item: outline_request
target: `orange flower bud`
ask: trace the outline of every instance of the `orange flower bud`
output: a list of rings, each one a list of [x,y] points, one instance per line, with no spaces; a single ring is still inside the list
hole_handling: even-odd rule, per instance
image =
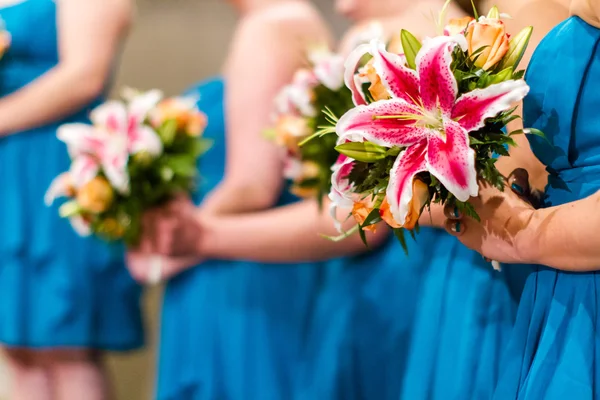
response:
[[[77,202],[82,209],[89,212],[97,214],[104,212],[110,207],[114,199],[114,193],[113,189],[107,180],[101,177],[95,177],[78,190],[76,198]]]

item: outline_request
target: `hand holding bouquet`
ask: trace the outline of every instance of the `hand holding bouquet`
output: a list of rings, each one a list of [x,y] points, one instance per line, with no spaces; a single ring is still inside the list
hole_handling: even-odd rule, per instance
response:
[[[359,46],[346,61],[345,83],[352,93],[355,106],[338,120],[335,128],[340,156],[333,172],[331,197],[335,206],[351,208],[358,224],[356,228],[364,238],[363,230],[382,220],[393,228],[403,242],[403,229],[414,229],[423,210],[433,202],[458,207],[464,214],[478,218],[468,200],[478,195],[480,181],[504,189],[504,178],[495,167],[496,155],[508,155],[507,146],[515,145],[511,134],[504,131],[507,124],[519,116],[514,115],[515,104],[525,97],[529,89],[523,78],[524,72],[516,70],[532,31],[530,26],[510,40],[496,7],[485,17],[454,20],[438,36],[420,41],[407,31],[400,32],[404,54],[389,53],[379,41]],[[361,65],[367,56],[369,61]]]
[[[157,89],[146,93],[128,92],[124,97],[126,101],[108,101],[91,112],[92,125],[82,124],[69,124],[59,127],[57,137],[66,144],[72,160],[70,169],[56,178],[49,189],[45,201],[50,206],[58,196],[70,199],[59,208],[61,217],[68,218],[76,231],[83,236],[93,233],[107,240],[122,240],[131,245],[137,243],[141,230],[141,216],[144,211],[162,203],[179,193],[189,193],[194,189],[197,176],[197,159],[210,147],[210,143],[201,137],[206,125],[206,117],[197,109],[194,98],[173,98],[162,100],[162,95]]]

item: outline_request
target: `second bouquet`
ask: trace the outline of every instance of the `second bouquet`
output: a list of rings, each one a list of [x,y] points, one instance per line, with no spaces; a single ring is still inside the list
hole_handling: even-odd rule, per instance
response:
[[[59,208],[60,217],[68,218],[76,231],[83,236],[94,234],[108,241],[122,240],[129,245],[136,245],[141,232],[141,220],[143,212],[166,201],[179,193],[190,193],[195,189],[197,178],[197,160],[210,146],[210,142],[201,137],[206,125],[206,117],[196,108],[196,100],[192,98],[171,98],[163,100],[162,93],[156,90],[143,93],[127,90],[122,101],[108,101],[91,112],[91,124],[68,124],[58,128],[58,138],[66,144],[72,161],[70,169],[56,178],[46,194],[46,202],[49,206],[59,197],[67,197],[68,201]]]

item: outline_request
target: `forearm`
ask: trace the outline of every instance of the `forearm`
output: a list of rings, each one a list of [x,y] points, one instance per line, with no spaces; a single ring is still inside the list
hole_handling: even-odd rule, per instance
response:
[[[104,77],[90,74],[82,69],[59,65],[22,89],[0,100],[0,137],[36,127],[59,120],[79,110],[100,94],[103,88]]]
[[[206,228],[205,239],[200,247],[200,252],[209,258],[228,259],[239,259],[260,262],[293,262],[316,261],[356,254],[378,246],[385,240],[389,232],[384,224],[380,224],[375,234],[366,231],[369,249],[363,244],[358,234],[337,242],[326,239],[320,235],[338,236],[326,206],[320,211],[315,201],[305,201],[257,213],[218,217]],[[345,223],[344,229],[350,229],[355,223],[353,218]],[[340,210],[340,217],[345,213]]]
[[[575,271],[589,271],[600,270],[600,239],[598,235],[598,230],[600,226],[600,192],[581,200],[555,207],[533,211],[526,228],[518,234],[517,239],[520,254],[525,261],[545,265],[562,270]]]
[[[215,214],[236,214],[264,210],[274,206],[281,192],[281,188],[266,188],[258,185],[250,184],[237,184],[234,182],[223,181],[207,196],[202,205],[203,210],[208,213]]]

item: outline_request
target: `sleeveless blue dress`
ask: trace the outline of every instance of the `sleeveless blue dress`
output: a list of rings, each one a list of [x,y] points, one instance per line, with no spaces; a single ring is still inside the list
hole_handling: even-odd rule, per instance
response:
[[[600,278],[599,272],[583,273],[569,273],[538,266],[527,281],[514,330],[502,367],[503,373],[495,394],[496,399],[572,399],[583,400],[600,398]],[[600,190],[600,30],[589,25],[578,17],[571,17],[551,31],[538,47],[531,61],[527,76],[531,91],[524,104],[525,125],[544,130],[549,142],[530,138],[535,155],[549,168],[550,176],[546,200],[547,206],[555,206],[582,199]]]
[[[37,348],[72,347],[124,350],[139,347],[142,343],[142,326],[139,305],[140,289],[130,277],[125,267],[123,249],[118,246],[109,246],[93,239],[84,239],[77,236],[67,221],[59,218],[57,207],[45,207],[44,195],[54,177],[68,169],[70,164],[65,145],[56,138],[56,130],[61,123],[85,122],[90,106],[61,121],[6,137],[0,137],[0,180],[2,187],[0,198],[0,318],[0,343],[9,346]],[[0,15],[12,37],[11,47],[0,62],[0,95],[5,96],[22,88],[58,64],[56,13],[56,6],[53,0],[30,0],[0,9]]]
[[[158,400],[232,399],[247,400],[291,399],[294,391],[295,374],[301,359],[310,316],[314,307],[315,295],[320,289],[326,271],[317,264],[266,264],[238,261],[209,260],[171,280],[166,289],[163,310],[159,367]],[[225,131],[223,110],[224,86],[220,78],[203,83],[189,92],[200,95],[199,107],[208,117],[208,125],[204,136],[214,140],[215,145],[199,162],[201,181],[199,194],[195,201],[200,204],[203,196],[215,187],[224,176],[225,144]],[[285,193],[278,205],[283,205],[295,200]]]

